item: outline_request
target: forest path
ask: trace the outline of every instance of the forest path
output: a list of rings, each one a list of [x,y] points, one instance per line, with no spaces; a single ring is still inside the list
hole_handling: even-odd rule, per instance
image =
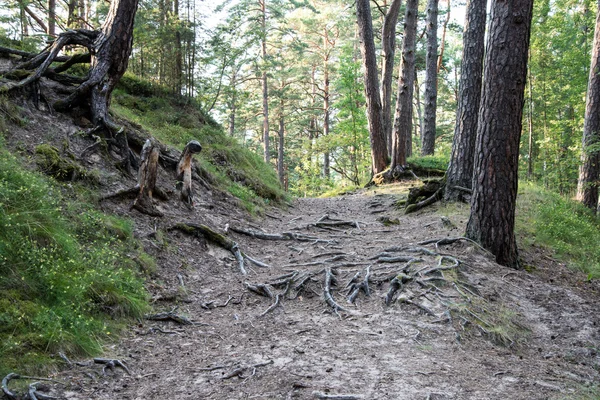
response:
[[[559,263],[542,261],[541,255],[524,255],[537,269],[535,273],[507,269],[494,264],[486,253],[465,240],[448,245],[415,245],[422,240],[461,236],[467,216],[466,206],[437,206],[407,217],[393,207],[399,187],[380,190],[325,199],[297,199],[288,210],[272,209],[263,220],[250,222],[227,212],[214,212],[206,223],[217,228],[240,228],[271,233],[291,232],[316,237],[319,241],[263,240],[230,231],[229,235],[250,256],[270,265],[269,269],[252,267],[246,277],[240,274],[231,253],[205,241],[174,231],[148,239],[160,262],[153,290],[157,309],[169,310],[177,304],[177,313],[201,324],[191,326],[151,321],[132,327],[122,342],[107,351],[128,363],[131,376],[118,369],[93,381],[76,368],[65,373],[74,386],[63,394],[70,399],[408,399],[528,399],[567,398],[586,391],[585,386],[600,380],[598,295]],[[359,291],[355,304],[347,303],[345,286],[358,272],[356,283],[363,282],[368,265],[370,297]],[[342,309],[335,310],[325,301],[326,273],[330,268],[338,279],[330,294]],[[392,278],[402,272],[402,284],[389,307],[384,303]],[[247,285],[268,284],[274,298],[263,297],[249,290]],[[358,226],[313,226],[317,222],[358,222]],[[406,249],[371,259],[388,248],[411,245]],[[398,219],[397,224],[383,225],[381,218]],[[278,305],[262,316],[280,293]],[[392,263],[381,257],[407,257]]]

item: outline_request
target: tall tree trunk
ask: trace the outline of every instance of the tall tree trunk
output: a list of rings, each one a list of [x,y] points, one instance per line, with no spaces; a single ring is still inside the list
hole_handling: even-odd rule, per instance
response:
[[[533,111],[534,107],[533,96],[533,86],[531,74],[531,68],[528,68],[528,87],[529,91],[528,122],[528,143],[527,178],[530,179],[533,177],[533,138]],[[531,51],[529,54],[529,60],[531,60]]]
[[[263,136],[264,156],[264,160],[266,163],[270,163],[269,142],[269,118],[268,95],[268,81],[266,67],[267,69],[267,59],[266,36],[267,35],[266,28],[266,0],[260,0],[261,14],[261,49],[263,66],[262,64],[262,89],[263,111]]]
[[[379,89],[379,79],[377,69],[377,60],[375,51],[371,13],[369,0],[357,0],[357,17],[363,63],[365,82],[365,90],[368,122],[371,146],[372,162],[372,173],[375,174],[382,172],[386,169],[388,159],[386,142],[384,130],[381,99]]]
[[[390,170],[393,174],[397,169],[402,170],[406,164],[407,152],[412,135],[413,96],[415,77],[415,56],[416,36],[418,9],[418,0],[408,0],[406,4],[406,12],[404,26],[404,37],[402,51],[402,60],[400,66],[400,75],[398,83],[397,101],[393,131],[393,139],[392,160]]]
[[[182,94],[183,82],[183,57],[182,46],[181,29],[181,25],[179,15],[179,0],[174,0],[173,7],[173,12],[175,20],[175,83],[174,90],[175,94],[180,95]]]
[[[472,185],[476,136],[478,124],[478,115],[480,103],[485,43],[486,11],[486,2],[478,0],[469,0],[467,4],[466,19],[463,37],[463,52],[455,129],[450,162],[447,173],[447,183],[444,197],[448,201],[463,200],[464,192],[455,187],[460,187],[470,189]]]
[[[441,41],[440,42],[440,49],[438,57],[437,66],[437,73],[439,74],[443,64],[443,57],[445,49],[445,40],[447,31],[447,27],[450,20],[451,12],[451,0],[447,0],[447,5],[446,18],[443,25]]]
[[[326,55],[324,61],[324,77],[323,100],[324,117],[323,126],[323,135],[328,136],[330,132],[330,120],[329,122],[330,114],[330,94],[329,71],[329,54],[326,49]],[[324,152],[323,175],[326,179],[330,178],[330,155],[328,149]],[[325,30],[325,38],[324,36],[325,44],[323,45],[328,46],[328,37],[327,30]]]
[[[499,264],[515,268],[519,267],[517,247],[514,232],[515,209],[518,181],[518,160],[527,70],[527,60],[532,16],[533,0],[494,0],[492,4],[491,19],[485,64],[485,69],[476,145],[474,176],[470,218],[467,225],[466,236],[479,243],[493,254]]]
[[[392,87],[394,62],[396,43],[396,28],[402,0],[393,0],[385,16],[382,32],[382,55],[383,59],[381,76],[382,84],[381,90],[383,122],[388,152],[391,157],[392,141],[392,117],[391,113],[392,105]]]
[[[280,107],[278,137],[278,153],[277,168],[279,180],[283,187],[285,183],[284,164],[284,142],[285,128],[284,111],[285,106],[284,99],[283,96],[280,100]]]
[[[423,155],[433,155],[435,147],[436,127],[437,88],[437,69],[438,43],[437,39],[438,19],[438,0],[428,0],[427,11],[427,44],[426,67],[425,90],[424,122],[421,153]]]
[[[600,141],[600,7],[597,16],[588,85],[586,101],[586,107],[583,138],[582,153],[582,164],[580,168],[578,184],[577,199],[583,204],[596,212],[598,205],[598,188],[600,172],[600,154],[598,148],[598,144]],[[600,0],[597,4],[600,6]]]

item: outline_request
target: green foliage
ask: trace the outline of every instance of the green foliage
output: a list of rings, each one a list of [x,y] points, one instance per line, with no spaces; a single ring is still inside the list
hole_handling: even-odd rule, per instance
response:
[[[554,250],[558,257],[570,265],[587,273],[590,278],[600,278],[600,248],[598,244],[600,240],[600,220],[589,210],[579,203],[542,188],[536,184],[520,184],[517,213],[517,231],[524,243],[540,245]]]
[[[584,120],[585,101],[595,21],[596,2],[588,0],[566,0],[561,2],[546,0],[535,2],[530,51],[530,85],[526,89],[526,106],[524,114],[524,129],[528,128],[530,114],[532,116],[533,144],[533,169],[534,177],[541,180],[546,187],[556,188],[561,194],[570,194],[574,192],[577,180]],[[528,134],[524,134],[521,160],[526,161]],[[525,166],[520,170],[527,171]]]
[[[131,223],[113,216],[109,216],[63,200],[59,189],[40,175],[23,170],[17,160],[4,149],[0,149],[0,335],[3,339],[0,344],[0,376],[12,371],[27,372],[52,365],[49,354],[61,351],[76,355],[92,355],[101,351],[102,343],[109,339],[119,327],[119,318],[141,316],[147,307],[147,296],[141,279],[137,276],[135,265],[131,259],[135,253],[141,253],[132,237]]]

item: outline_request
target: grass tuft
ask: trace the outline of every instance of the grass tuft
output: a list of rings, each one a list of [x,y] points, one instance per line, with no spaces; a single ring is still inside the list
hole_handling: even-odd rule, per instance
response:
[[[50,368],[55,361],[50,354],[62,351],[73,356],[98,354],[103,343],[110,339],[121,325],[120,318],[141,317],[147,308],[147,296],[134,259],[136,253],[142,253],[132,235],[132,227],[129,221],[88,209],[83,205],[64,200],[57,184],[39,174],[25,170],[13,156],[3,149],[0,142],[0,338],[0,376],[10,372],[29,373]]]
[[[516,223],[521,242],[527,245],[538,245],[553,249],[557,258],[586,273],[590,279],[600,278],[600,226],[600,219],[588,209],[577,202],[563,197],[532,183],[521,183],[519,191]]]

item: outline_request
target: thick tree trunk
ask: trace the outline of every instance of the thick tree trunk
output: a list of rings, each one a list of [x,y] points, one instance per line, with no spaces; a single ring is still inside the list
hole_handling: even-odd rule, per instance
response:
[[[519,265],[514,229],[515,209],[518,181],[518,160],[527,69],[527,61],[533,4],[533,0],[494,0],[492,4],[491,20],[485,65],[485,80],[483,86],[476,146],[474,175],[470,217],[467,225],[466,236],[476,241],[495,255],[497,263],[518,269]]]
[[[392,0],[385,17],[382,32],[382,55],[383,59],[382,68],[382,85],[381,90],[383,123],[385,136],[387,145],[388,153],[391,157],[392,141],[392,116],[391,112],[392,106],[392,87],[394,62],[396,43],[396,28],[402,0]]]
[[[589,208],[596,212],[598,205],[598,189],[600,174],[600,154],[598,147],[600,140],[600,11],[598,11],[595,30],[594,39],[586,101],[586,109],[583,138],[582,155],[582,164],[580,168],[578,185],[577,200]]]
[[[463,57],[459,87],[459,94],[454,135],[451,158],[447,173],[447,184],[445,192],[445,200],[450,201],[464,200],[464,192],[454,187],[460,187],[470,189],[472,185],[475,147],[481,91],[485,42],[486,12],[486,2],[478,0],[469,0],[467,4],[467,12],[463,40]]]
[[[402,51],[402,59],[400,67],[400,77],[398,83],[397,101],[393,131],[393,139],[392,160],[390,170],[393,174],[397,169],[402,170],[406,163],[408,145],[412,134],[413,96],[415,76],[415,53],[418,6],[418,0],[408,0],[406,6],[404,37]]]
[[[379,79],[377,69],[377,60],[375,51],[371,13],[369,0],[357,0],[357,17],[363,63],[365,82],[365,92],[367,111],[367,115],[371,145],[372,163],[372,173],[376,174],[386,170],[388,159],[383,121],[381,98],[379,90]]]
[[[438,0],[428,0],[427,11],[427,44],[426,67],[425,90],[424,125],[423,130],[421,154],[424,156],[434,154],[436,133],[437,84],[437,60],[438,42],[437,37],[438,21]]]

